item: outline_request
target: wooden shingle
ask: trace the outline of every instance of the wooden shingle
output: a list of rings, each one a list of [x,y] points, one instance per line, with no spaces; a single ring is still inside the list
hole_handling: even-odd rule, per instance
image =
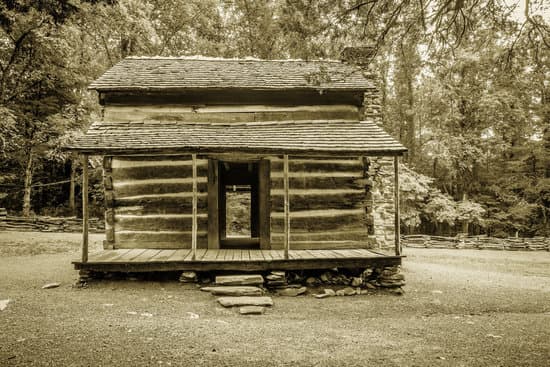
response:
[[[201,90],[245,89],[258,90],[286,90],[291,89],[320,90],[360,91],[373,88],[372,76],[357,66],[335,61],[262,60],[248,59],[209,59],[157,57],[129,57],[119,62],[90,85],[90,89],[101,91],[142,91]]]
[[[236,152],[260,154],[279,154],[283,152],[287,154],[350,155],[400,155],[407,149],[373,122],[338,120],[316,121],[286,121],[243,123],[195,123],[172,121],[108,122],[95,122],[84,136],[78,139],[69,149],[77,151],[93,153],[133,153],[152,152],[211,153]]]

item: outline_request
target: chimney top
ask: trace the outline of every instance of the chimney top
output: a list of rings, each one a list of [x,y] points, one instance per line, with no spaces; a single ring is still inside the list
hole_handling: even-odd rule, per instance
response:
[[[341,56],[341,61],[346,63],[353,64],[361,66],[367,66],[371,62],[373,58],[376,53],[376,46],[361,46],[359,47],[347,47],[342,51]]]

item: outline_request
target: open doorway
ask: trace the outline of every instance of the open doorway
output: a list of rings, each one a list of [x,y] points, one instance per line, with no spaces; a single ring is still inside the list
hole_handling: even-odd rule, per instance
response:
[[[259,215],[260,211],[259,188],[259,166],[258,162],[252,162],[240,163],[219,161],[219,214],[220,248],[247,248],[251,249],[260,247],[259,230]]]

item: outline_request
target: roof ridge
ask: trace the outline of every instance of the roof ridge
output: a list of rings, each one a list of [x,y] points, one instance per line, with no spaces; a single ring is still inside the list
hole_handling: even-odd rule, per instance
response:
[[[249,56],[242,58],[231,58],[215,57],[199,55],[166,56],[139,56],[135,55],[133,56],[129,56],[120,61],[131,59],[129,60],[174,60],[197,61],[217,61],[260,62],[314,62],[335,63],[349,65],[339,60],[331,59],[317,59],[313,60],[295,59],[262,59]]]
[[[168,120],[146,119],[133,121],[97,120],[93,122],[93,124],[102,125],[110,125],[133,124],[146,125],[144,124],[159,125],[165,124],[168,125],[191,126],[198,126],[231,127],[259,126],[280,125],[316,125],[318,126],[324,124],[328,125],[333,124],[369,124],[379,126],[371,121],[362,121],[354,119],[345,119],[318,119],[296,120],[276,120],[254,121],[228,122],[189,121]]]

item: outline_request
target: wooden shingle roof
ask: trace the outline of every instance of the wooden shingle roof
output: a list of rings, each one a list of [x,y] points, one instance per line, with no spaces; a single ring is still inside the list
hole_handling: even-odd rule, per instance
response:
[[[141,153],[218,153],[231,152],[261,154],[348,155],[400,155],[407,149],[374,123],[362,121],[316,121],[286,121],[243,123],[195,123],[172,121],[108,122],[95,122],[84,136],[78,139],[69,149],[86,153],[104,154]]]
[[[281,90],[289,89],[359,91],[373,88],[371,76],[357,66],[334,61],[265,60],[245,59],[172,58],[168,57],[129,57],[116,64],[90,85],[90,89],[101,91],[150,91],[224,89]]]

